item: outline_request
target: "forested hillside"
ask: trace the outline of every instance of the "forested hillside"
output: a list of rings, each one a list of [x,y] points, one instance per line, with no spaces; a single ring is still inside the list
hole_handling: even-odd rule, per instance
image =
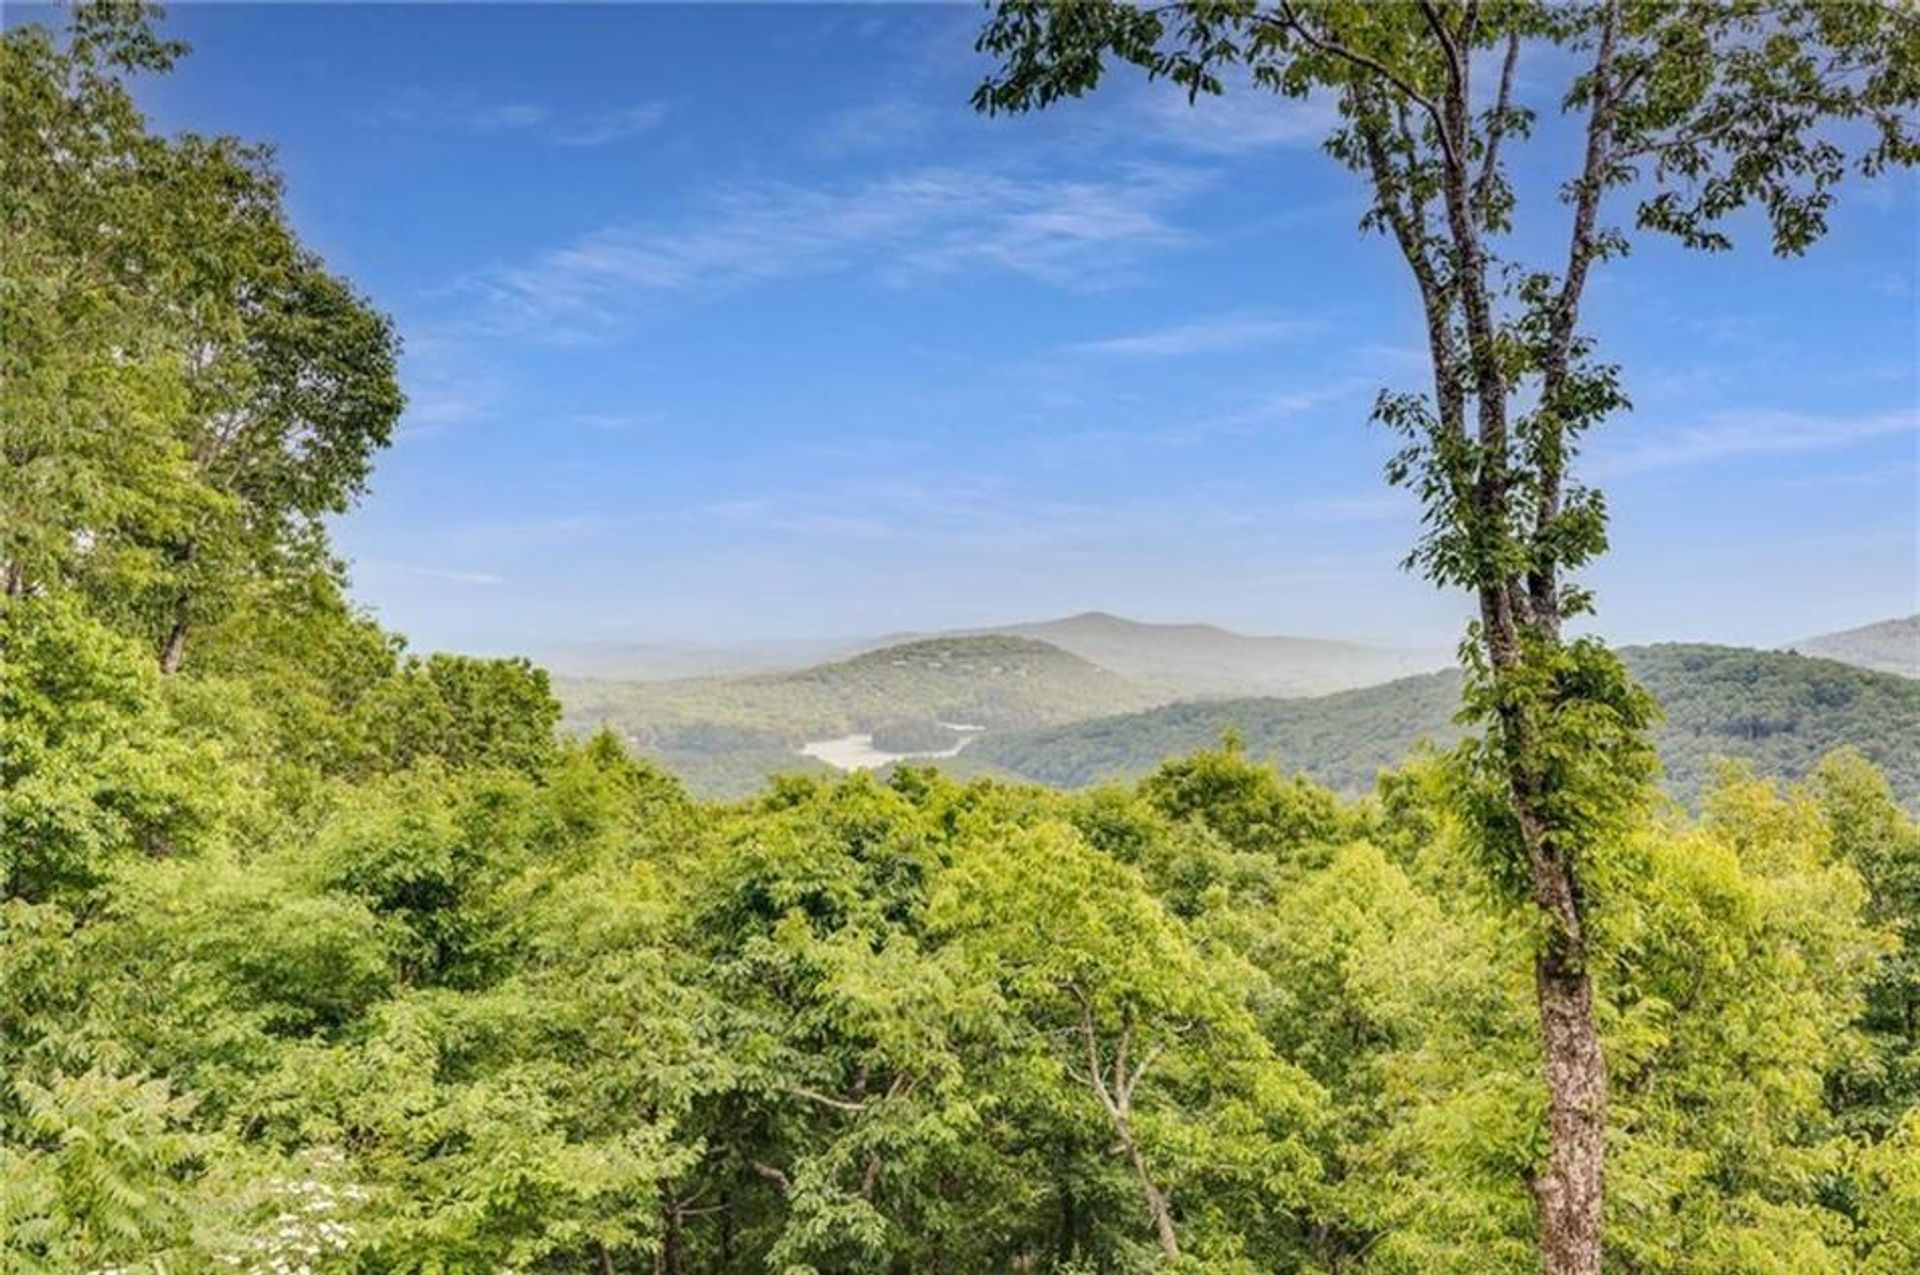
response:
[[[1843,745],[1859,748],[1883,769],[1903,803],[1920,809],[1920,683],[1823,659],[1737,648],[1674,644],[1624,649],[1620,654],[1633,674],[1660,702],[1664,716],[1654,732],[1668,790],[1690,803],[1699,799],[1717,758],[1747,760],[1765,774],[1796,778],[1808,775],[1826,752]],[[1239,733],[1249,751],[1352,795],[1368,791],[1379,771],[1396,765],[1421,743],[1447,746],[1458,738],[1459,674],[1451,671],[1313,699],[1185,703],[1109,719],[985,737],[952,764],[1066,787],[1144,774],[1166,756],[1206,746],[1229,730]]]
[[[925,733],[941,722],[1002,730],[1085,719],[1162,701],[1162,697],[1050,644],[1021,636],[981,635],[916,640],[793,672],[739,677],[639,683],[565,679],[558,685],[568,728],[580,733],[609,728],[640,752],[657,760],[703,792],[738,796],[751,791],[773,773],[810,768],[798,750],[806,743],[860,732]]]
[[[134,8],[80,9],[70,37],[14,22],[0,39],[5,173],[0,588],[0,1271],[53,1275],[885,1272],[1533,1272],[1544,1099],[1534,993],[1537,920],[1489,885],[1467,777],[1432,760],[1408,763],[1353,800],[1224,748],[1163,762],[1138,782],[1075,793],[905,769],[888,780],[789,778],[735,804],[703,804],[608,733],[565,738],[545,673],[523,661],[416,655],[353,606],[324,518],[360,497],[400,409],[390,325],[293,234],[269,153],[231,140],[155,136],[122,87],[176,56]],[[1636,789],[1591,857],[1591,962],[1610,1075],[1607,1258],[1620,1271],[1907,1273],[1920,1255],[1920,830],[1859,752],[1840,749],[1791,786],[1751,772],[1720,776],[1690,816]],[[1804,677],[1751,730],[1880,683],[1799,660]],[[926,652],[926,663],[843,666],[843,684],[945,673],[957,655]],[[938,690],[927,711],[1051,712],[1020,697],[952,701]],[[1644,671],[1732,658],[1681,647],[1641,655]],[[968,656],[1005,675],[1042,652],[1001,646]]]
[[[582,736],[605,726],[706,796],[745,796],[779,773],[830,773],[831,768],[799,751],[811,740],[873,731],[896,752],[937,751],[957,741],[938,722],[989,727],[940,764],[963,775],[994,775],[1065,787],[1143,775],[1168,756],[1209,746],[1229,730],[1239,733],[1252,753],[1355,796],[1424,743],[1444,747],[1459,738],[1460,676],[1450,670],[1312,698],[1194,699],[1164,705],[1166,685],[1123,678],[1033,638],[979,636],[922,640],[791,673],[653,683],[559,681],[565,728]],[[1799,654],[1691,644],[1625,648],[1626,664],[1664,707],[1655,735],[1668,791],[1690,803],[1696,801],[1718,760],[1744,760],[1785,779],[1803,777],[1833,747],[1856,746],[1884,770],[1902,802],[1920,807],[1920,684],[1896,676]],[[1127,714],[1114,711],[1128,705],[1158,705]]]

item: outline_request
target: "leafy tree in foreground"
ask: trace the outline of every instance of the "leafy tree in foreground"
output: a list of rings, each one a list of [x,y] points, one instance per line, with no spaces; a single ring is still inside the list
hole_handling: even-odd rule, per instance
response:
[[[404,402],[396,378],[397,340],[388,321],[296,240],[281,206],[281,186],[268,149],[221,138],[187,137],[169,144],[158,166],[170,215],[157,227],[165,260],[193,265],[166,277],[168,321],[182,347],[189,401],[179,425],[180,443],[195,476],[215,497],[190,522],[171,528],[153,549],[165,569],[153,619],[163,670],[173,673],[184,659],[191,630],[225,609],[248,583],[326,561],[319,519],[343,511],[364,489],[373,453],[386,445]]]
[[[1636,228],[1709,251],[1729,247],[1728,218],[1748,206],[1764,215],[1777,253],[1799,254],[1823,233],[1834,187],[1846,173],[1920,161],[1920,18],[1908,6],[1845,2],[1727,3],[1282,0],[1191,0],[1141,6],[1116,0],[997,0],[977,46],[999,62],[973,99],[983,112],[1027,111],[1093,90],[1110,62],[1128,63],[1195,96],[1222,92],[1227,74],[1283,96],[1334,98],[1341,116],[1326,149],[1365,179],[1372,200],[1363,225],[1389,235],[1407,264],[1424,319],[1433,381],[1429,393],[1382,393],[1375,416],[1407,439],[1388,476],[1419,494],[1428,530],[1408,560],[1438,584],[1469,589],[1480,611],[1463,651],[1470,670],[1465,711],[1488,732],[1463,750],[1472,809],[1495,875],[1538,907],[1536,986],[1549,1098],[1550,1147],[1536,1186],[1545,1269],[1589,1275],[1600,1267],[1608,1092],[1589,961],[1588,915],[1625,815],[1639,801],[1652,763],[1644,737],[1652,706],[1597,640],[1565,640],[1561,625],[1591,604],[1567,576],[1605,549],[1605,503],[1571,471],[1582,436],[1627,402],[1614,367],[1596,361],[1580,313],[1592,267],[1626,251],[1630,235],[1605,221],[1611,195],[1631,198]],[[1579,121],[1580,144],[1563,165],[1561,251],[1546,263],[1523,261],[1511,250],[1520,201],[1509,164],[1536,121],[1522,88],[1559,77],[1558,104]]]
[[[0,44],[0,153],[7,195],[0,205],[0,317],[8,336],[1,359],[0,573],[7,598],[78,584],[123,626],[142,630],[169,674],[185,659],[189,634],[271,580],[329,564],[319,521],[361,494],[374,453],[388,442],[403,403],[395,372],[397,341],[389,322],[300,243],[287,222],[269,150],[227,138],[164,138],[149,132],[123,81],[129,73],[167,71],[181,47],[156,38],[140,4],[77,6],[64,43],[36,24],[10,28]]]

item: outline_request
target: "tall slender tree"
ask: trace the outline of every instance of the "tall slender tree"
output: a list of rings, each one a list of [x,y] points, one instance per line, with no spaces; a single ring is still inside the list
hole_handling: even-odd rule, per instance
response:
[[[1146,5],[1114,0],[997,0],[977,44],[997,62],[973,99],[982,112],[1024,112],[1092,91],[1111,63],[1129,64],[1196,97],[1235,85],[1338,104],[1327,151],[1362,177],[1371,200],[1362,225],[1389,238],[1406,264],[1424,322],[1432,383],[1424,392],[1381,394],[1375,416],[1407,440],[1387,474],[1421,498],[1426,530],[1407,561],[1439,584],[1469,590],[1479,609],[1462,650],[1470,674],[1465,709],[1486,731],[1462,751],[1469,807],[1496,875],[1538,910],[1536,986],[1549,1105],[1549,1153],[1534,1183],[1543,1267],[1556,1275],[1593,1275],[1601,1265],[1607,1087],[1589,968],[1589,922],[1606,847],[1643,789],[1653,761],[1643,735],[1653,707],[1598,640],[1565,636],[1564,622],[1590,609],[1591,596],[1568,577],[1606,548],[1606,505],[1573,468],[1587,431],[1628,405],[1615,367],[1596,360],[1581,309],[1594,267],[1627,251],[1633,235],[1606,219],[1616,204],[1631,204],[1635,229],[1710,251],[1730,247],[1729,218],[1747,207],[1763,213],[1776,253],[1799,254],[1820,237],[1841,178],[1920,161],[1920,13],[1906,5],[1818,0],[1607,0],[1557,4],[1524,0],[1190,0]],[[1535,159],[1563,174],[1560,208],[1525,211],[1559,218],[1561,248],[1545,262],[1519,259],[1511,233],[1521,209],[1511,166],[1537,118],[1521,87],[1552,80],[1580,138],[1569,154]]]

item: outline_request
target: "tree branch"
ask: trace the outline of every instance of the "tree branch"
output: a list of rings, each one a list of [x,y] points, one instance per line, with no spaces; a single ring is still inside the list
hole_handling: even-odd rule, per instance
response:
[[[1548,418],[1542,426],[1557,432],[1552,446],[1544,449],[1533,523],[1535,540],[1542,540],[1559,516],[1563,505],[1564,459],[1560,446],[1564,427],[1557,417],[1560,396],[1568,379],[1581,299],[1595,250],[1594,234],[1598,211],[1611,165],[1614,123],[1622,91],[1613,78],[1619,11],[1619,0],[1611,0],[1595,54],[1593,86],[1581,172],[1576,184],[1574,216],[1569,240],[1567,264],[1549,323],[1548,343],[1542,363],[1541,410]],[[1558,578],[1553,563],[1535,561],[1529,570],[1528,593],[1534,620],[1557,634],[1559,617]]]
[[[756,1160],[749,1162],[749,1167],[762,1177],[774,1183],[783,1195],[791,1192],[791,1181],[786,1173],[774,1166]]]
[[[1119,1117],[1121,1112],[1107,1088],[1102,1070],[1089,1001],[1075,989],[1080,1001],[1080,1024],[1088,1065],[1088,1074],[1092,1089],[1111,1116]]]
[[[863,1111],[866,1105],[864,1100],[852,1101],[841,1099],[807,1088],[796,1086],[781,1086],[781,1092],[838,1110],[855,1113]]]
[[[1164,1051],[1164,1042],[1156,1044],[1147,1052],[1133,1072],[1127,1084],[1127,1092],[1130,1100],[1138,1085]]]
[[[1465,82],[1467,72],[1462,64],[1460,47],[1447,27],[1431,0],[1419,0],[1419,6],[1429,28],[1436,36],[1447,59],[1451,73],[1456,83]]]
[[[1282,1],[1277,11],[1284,25],[1316,50],[1373,73],[1388,81],[1401,93],[1424,110],[1433,122],[1442,147],[1450,164],[1457,162],[1452,142],[1440,110],[1435,102],[1406,79],[1375,58],[1337,42],[1325,39],[1315,34],[1302,23],[1291,5]]]
[[[1446,432],[1457,435],[1464,431],[1464,407],[1452,381],[1458,360],[1448,323],[1451,299],[1428,254],[1425,202],[1415,192],[1411,175],[1396,169],[1384,136],[1384,108],[1367,87],[1356,85],[1353,91],[1357,108],[1355,124],[1382,211],[1415,278],[1421,298],[1435,383],[1436,400]],[[1400,126],[1403,137],[1408,129],[1403,120]]]
[[[1497,171],[1498,154],[1507,128],[1515,70],[1521,44],[1520,32],[1516,29],[1510,33],[1502,67],[1495,105],[1489,121],[1487,143],[1483,153],[1481,169],[1474,188],[1474,201],[1482,223],[1486,221]]]
[[[1663,156],[1676,149],[1715,141],[1750,121],[1748,116],[1735,112],[1713,125],[1679,132],[1618,151],[1616,157],[1622,161],[1642,158]]]

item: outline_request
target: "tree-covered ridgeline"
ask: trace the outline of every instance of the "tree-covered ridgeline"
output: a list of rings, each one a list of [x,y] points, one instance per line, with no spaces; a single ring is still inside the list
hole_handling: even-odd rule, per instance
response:
[[[1920,681],[1795,654],[1690,644],[1620,648],[1623,664],[1662,706],[1651,736],[1661,761],[1660,788],[1695,807],[1724,760],[1745,760],[1762,774],[1791,779],[1808,778],[1825,754],[1844,745],[1864,754],[1884,773],[1896,797],[1908,810],[1920,809]],[[1447,671],[1311,699],[1251,699],[1189,702],[1123,715],[985,735],[946,768],[1068,787],[1143,776],[1169,755],[1207,747],[1228,730],[1240,733],[1250,755],[1299,771],[1350,797],[1372,790],[1379,771],[1400,766],[1417,748],[1451,747],[1467,730],[1457,718],[1462,675]]]
[[[30,1272],[417,1272],[1528,1271],[1538,1263],[1534,1183],[1547,1160],[1529,924],[1488,881],[1480,827],[1462,815],[1457,769],[1413,762],[1355,801],[1253,762],[1231,744],[1167,762],[1141,781],[1073,794],[903,769],[888,781],[785,779],[740,804],[704,805],[605,737],[563,743],[545,675],[522,662],[415,656],[351,607],[317,517],[357,493],[397,408],[389,327],[287,231],[265,155],[227,140],[154,137],[122,86],[178,56],[138,10],[79,9],[65,34],[17,24],[0,39],[5,98],[4,596],[0,596],[0,1270]],[[1642,1272],[1906,1272],[1920,1259],[1920,831],[1869,764],[1840,752],[1796,786],[1728,771],[1695,815],[1648,801],[1593,853],[1588,938],[1596,1020],[1611,1066],[1608,1260]],[[318,293],[335,317],[307,328]]]
[[[1551,1275],[1597,1275],[1602,1267],[1609,1087],[1588,947],[1589,916],[1606,875],[1598,862],[1636,816],[1655,764],[1647,738],[1656,707],[1601,641],[1562,632],[1593,603],[1574,575],[1608,547],[1605,498],[1580,480],[1577,456],[1588,433],[1630,406],[1619,368],[1601,360],[1581,315],[1592,273],[1648,235],[1709,252],[1729,248],[1736,217],[1750,212],[1781,255],[1798,255],[1818,240],[1841,181],[1920,162],[1920,17],[1910,5],[1851,0],[1415,0],[1390,4],[1367,0],[992,0],[976,47],[995,62],[973,98],[983,113],[1029,112],[1089,93],[1117,63],[1196,98],[1226,90],[1323,101],[1338,112],[1324,150],[1360,178],[1368,204],[1360,226],[1385,238],[1402,263],[1424,334],[1430,380],[1422,391],[1381,390],[1373,417],[1405,440],[1386,477],[1419,497],[1424,527],[1406,565],[1474,600],[1477,616],[1460,647],[1467,676],[1464,717],[1479,728],[1456,751],[1464,813],[1477,823],[1491,878],[1538,911],[1535,979],[1550,1125],[1548,1162],[1536,1182],[1542,1266]],[[1543,107],[1564,113],[1573,133],[1568,144],[1528,152],[1531,171],[1552,173],[1559,198],[1525,200],[1513,175]]]

